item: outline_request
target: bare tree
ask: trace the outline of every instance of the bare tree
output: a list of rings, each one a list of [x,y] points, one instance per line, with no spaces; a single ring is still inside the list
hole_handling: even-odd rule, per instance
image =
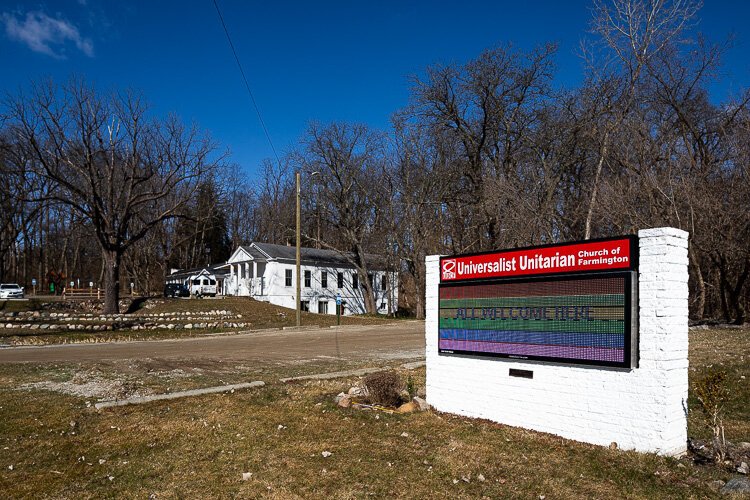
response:
[[[24,150],[34,174],[46,182],[46,188],[40,199],[70,206],[93,227],[104,261],[105,314],[118,312],[120,268],[122,256],[129,248],[161,223],[179,216],[201,182],[217,168],[222,158],[215,156],[215,145],[194,127],[187,128],[174,117],[161,120],[150,118],[142,98],[138,94],[102,95],[81,81],[73,81],[60,89],[51,84],[35,85],[29,95],[21,94],[8,100],[9,128],[15,143]]]
[[[386,203],[389,207],[389,215],[385,219],[391,240],[396,244],[398,260],[403,263],[402,269],[406,271],[399,281],[403,289],[408,290],[408,294],[401,295],[400,307],[411,306],[416,317],[423,320],[425,313],[425,299],[424,295],[426,279],[425,256],[444,252],[446,247],[445,234],[441,231],[444,221],[443,201],[447,198],[451,189],[449,168],[440,141],[434,141],[429,134],[429,129],[416,123],[409,123],[405,115],[401,114],[394,117],[393,147],[389,155],[391,160],[386,187]]]
[[[638,85],[645,67],[663,50],[669,46],[690,25],[701,5],[697,0],[615,0],[611,1],[595,0],[594,5],[595,15],[591,29],[600,36],[607,49],[615,56],[615,73],[603,73],[596,68],[612,68],[611,64],[596,60],[590,61],[589,68],[594,79],[607,81],[617,77],[622,83],[619,91],[601,110],[601,128],[597,159],[585,223],[585,240],[591,236],[593,215],[597,204],[597,198],[602,176],[602,170],[609,157],[612,135],[621,127],[637,100]]]
[[[359,275],[359,282],[364,291],[365,308],[369,314],[377,311],[373,284],[369,278],[369,264],[366,254],[368,241],[379,232],[384,211],[383,184],[384,165],[382,136],[361,125],[335,123],[325,127],[311,123],[304,140],[305,147],[300,159],[303,169],[309,173],[318,172],[313,178],[316,186],[314,191],[325,223],[336,235],[319,242],[324,248],[335,249],[348,259]],[[308,239],[316,241],[315,235],[307,234]]]
[[[231,244],[231,248],[235,249],[241,245],[249,244],[255,236],[253,210],[257,203],[257,198],[245,175],[237,165],[232,165],[228,170],[224,181],[225,189],[228,237]]]
[[[464,66],[435,66],[428,68],[426,78],[414,80],[410,114],[424,125],[432,128],[434,137],[452,145],[453,178],[454,191],[451,199],[445,201],[453,206],[458,219],[456,229],[468,227],[473,234],[462,241],[456,250],[463,251],[482,249],[497,245],[504,219],[513,209],[495,197],[499,191],[492,186],[494,180],[502,183],[515,175],[520,159],[528,151],[527,139],[536,122],[537,114],[549,93],[552,74],[552,58],[557,47],[549,44],[528,53],[518,51],[509,46],[487,50]]]
[[[290,164],[293,160],[286,156],[280,164],[267,159],[263,162],[260,180],[252,186],[255,203],[252,213],[253,238],[269,243],[280,244],[287,244],[294,240],[295,234],[295,198],[293,170]]]

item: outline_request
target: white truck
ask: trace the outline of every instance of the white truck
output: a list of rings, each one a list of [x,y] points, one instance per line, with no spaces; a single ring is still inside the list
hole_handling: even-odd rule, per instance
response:
[[[197,297],[209,296],[214,297],[217,293],[217,281],[215,275],[207,274],[201,274],[191,276],[184,282],[191,294]]]

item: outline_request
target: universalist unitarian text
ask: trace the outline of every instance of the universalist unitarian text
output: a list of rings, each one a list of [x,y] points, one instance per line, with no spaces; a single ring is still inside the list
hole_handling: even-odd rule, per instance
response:
[[[629,256],[613,255],[606,249],[593,251],[582,250],[574,254],[561,254],[557,251],[554,256],[544,256],[538,253],[530,256],[524,255],[510,258],[500,257],[497,261],[476,263],[470,260],[466,263],[459,261],[457,265],[458,275],[507,272],[543,269],[550,269],[566,267],[599,265],[603,264],[610,265],[617,263],[628,263]]]

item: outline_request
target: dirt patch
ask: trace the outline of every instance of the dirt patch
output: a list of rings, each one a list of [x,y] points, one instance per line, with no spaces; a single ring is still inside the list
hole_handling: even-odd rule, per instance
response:
[[[102,400],[116,400],[133,397],[141,397],[154,393],[149,388],[143,387],[142,382],[133,377],[119,376],[115,378],[105,377],[97,370],[77,372],[70,381],[42,381],[25,384],[19,387],[20,390],[45,390],[78,397]]]

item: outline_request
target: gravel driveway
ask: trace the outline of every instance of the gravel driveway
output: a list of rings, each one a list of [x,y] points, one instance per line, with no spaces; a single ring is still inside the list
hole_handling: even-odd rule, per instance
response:
[[[383,360],[411,359],[423,357],[425,348],[424,321],[400,321],[392,324],[381,325],[345,326],[333,329],[278,330],[171,340],[90,344],[75,344],[33,347],[10,347],[0,349],[0,363],[41,362],[73,362],[130,359],[140,358],[185,359],[215,358],[238,361],[243,360],[286,361],[333,358],[352,360],[378,359]]]

